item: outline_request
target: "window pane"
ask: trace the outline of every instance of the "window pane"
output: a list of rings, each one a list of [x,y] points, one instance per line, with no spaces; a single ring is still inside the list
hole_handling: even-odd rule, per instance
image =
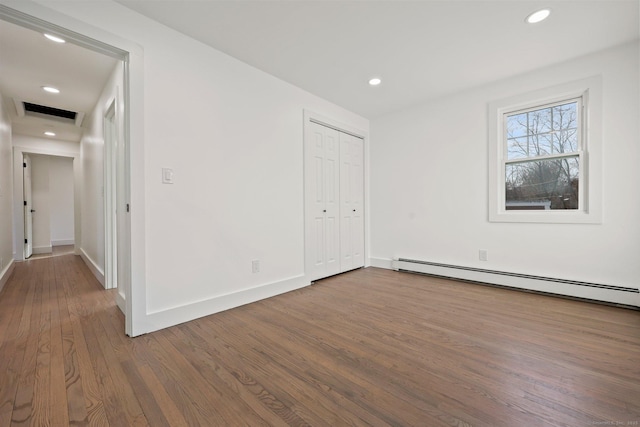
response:
[[[553,153],[569,153],[578,151],[577,129],[568,129],[570,130],[565,130],[554,132],[553,137]]]
[[[507,116],[507,137],[508,139],[526,136],[527,134],[527,113],[517,114],[518,115]]]
[[[524,113],[519,113],[506,116],[507,124],[507,160],[529,157],[533,158],[552,154],[577,152],[579,148],[577,129],[577,101],[551,107],[546,107]],[[528,136],[526,148],[524,142],[524,136]]]
[[[533,135],[530,137],[529,152],[529,156],[531,157],[548,155],[551,154],[552,148],[552,135],[548,133],[546,134]]]
[[[529,117],[529,128],[528,130],[530,135],[534,135],[546,133],[550,132],[552,129],[552,108],[545,108],[538,110],[532,111],[528,113]]]
[[[533,161],[506,165],[505,174],[506,210],[547,210],[578,209],[579,165],[579,156],[572,156],[567,158]]]
[[[521,138],[517,138],[509,139],[507,143],[507,159],[513,159],[524,158],[528,157],[528,137],[523,137]]]
[[[577,127],[577,102],[573,102],[571,103],[565,104],[553,107],[553,130],[562,130]]]

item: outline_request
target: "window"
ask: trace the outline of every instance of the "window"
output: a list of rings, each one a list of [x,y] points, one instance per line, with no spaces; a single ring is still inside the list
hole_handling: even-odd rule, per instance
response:
[[[599,152],[600,85],[598,78],[588,80],[495,102],[490,104],[490,220],[501,222],[550,222],[579,223],[600,221],[599,194],[600,181]]]
[[[552,105],[537,107],[532,110],[518,111],[504,114],[504,128],[506,143],[504,147],[505,179],[505,210],[560,209],[578,209],[582,200],[580,196],[580,180],[582,143],[580,130],[582,106],[581,97]]]

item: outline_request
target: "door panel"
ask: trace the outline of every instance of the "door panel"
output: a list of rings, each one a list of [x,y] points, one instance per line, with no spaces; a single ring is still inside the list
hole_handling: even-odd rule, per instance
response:
[[[338,229],[335,218],[331,217],[326,219],[326,255],[325,257],[327,265],[326,267],[330,274],[333,269],[339,267],[339,246],[337,241],[336,236]]]
[[[324,204],[324,181],[323,177],[324,175],[323,158],[316,156],[315,159],[315,199],[316,203],[320,204],[320,203]]]
[[[351,187],[351,202],[354,210],[352,217],[352,243],[354,268],[363,267],[365,262],[364,255],[365,240],[364,242],[364,145],[364,141],[360,138],[353,138],[352,143],[353,150],[351,155],[352,159],[351,177],[350,181]]]
[[[315,247],[313,252],[314,258],[313,257],[314,262],[313,267],[319,269],[324,268],[324,235],[325,237],[324,228],[324,216],[319,216],[314,219],[315,234],[314,235],[315,241],[313,242]]]
[[[346,271],[364,266],[364,214],[363,205],[364,197],[363,164],[364,145],[362,139],[340,132],[340,158],[341,170],[340,176],[341,242],[341,271]]]
[[[32,193],[31,170],[31,161],[30,156],[25,154],[23,157],[23,183],[24,207],[24,231],[25,235],[24,254],[25,259],[29,258],[33,253],[33,224]]]
[[[339,147],[338,132],[333,130],[310,122],[306,127],[305,150],[305,269],[311,281],[316,279],[338,273],[340,268],[339,215]]]
[[[341,217],[341,247],[341,271],[347,271],[354,268],[353,266],[352,247],[352,236],[351,215],[346,214]]]

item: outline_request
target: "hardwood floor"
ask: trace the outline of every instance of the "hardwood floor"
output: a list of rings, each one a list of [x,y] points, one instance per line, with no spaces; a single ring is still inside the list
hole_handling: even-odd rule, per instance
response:
[[[75,249],[74,245],[64,245],[60,246],[54,246],[51,253],[37,254],[33,254],[28,260],[33,260],[52,257],[73,254]]]
[[[133,339],[124,336],[124,318],[115,305],[114,291],[103,291],[79,257],[68,255],[19,263],[0,296],[0,426],[26,425],[49,426],[82,425],[219,426],[258,425],[329,426],[355,425],[430,426],[579,426],[640,425],[640,312],[377,269],[364,269],[320,281],[310,287]]]

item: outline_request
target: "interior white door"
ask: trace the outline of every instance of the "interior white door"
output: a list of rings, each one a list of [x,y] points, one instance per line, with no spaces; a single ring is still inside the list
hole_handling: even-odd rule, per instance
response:
[[[363,139],[351,135],[339,132],[340,150],[340,255],[341,272],[347,271],[364,266],[364,211],[363,207],[364,197],[363,165],[364,149]]]
[[[305,237],[305,269],[310,280],[326,277],[340,272],[339,180],[339,136],[338,131],[310,122],[305,127]]]
[[[24,206],[24,258],[26,259],[33,255],[33,220],[32,193],[31,166],[31,160],[29,155],[25,154],[23,156],[23,184]]]
[[[117,266],[118,256],[117,251],[118,247],[117,242],[117,189],[116,182],[117,148],[118,144],[115,113],[115,101],[113,101],[105,114],[103,123],[104,129],[104,190],[105,224],[105,264],[104,268],[105,276],[105,289],[117,288],[118,284],[117,277]]]
[[[116,234],[117,246],[116,250],[117,256],[117,264],[116,268],[118,292],[123,301],[125,300],[130,288],[130,277],[129,273],[130,269],[130,253],[128,244],[128,240],[122,237],[130,235],[129,225],[127,218],[129,210],[129,206],[128,202],[129,198],[126,182],[126,164],[127,158],[126,141],[121,130],[121,125],[116,121],[117,143],[116,166],[115,170],[116,178]]]

